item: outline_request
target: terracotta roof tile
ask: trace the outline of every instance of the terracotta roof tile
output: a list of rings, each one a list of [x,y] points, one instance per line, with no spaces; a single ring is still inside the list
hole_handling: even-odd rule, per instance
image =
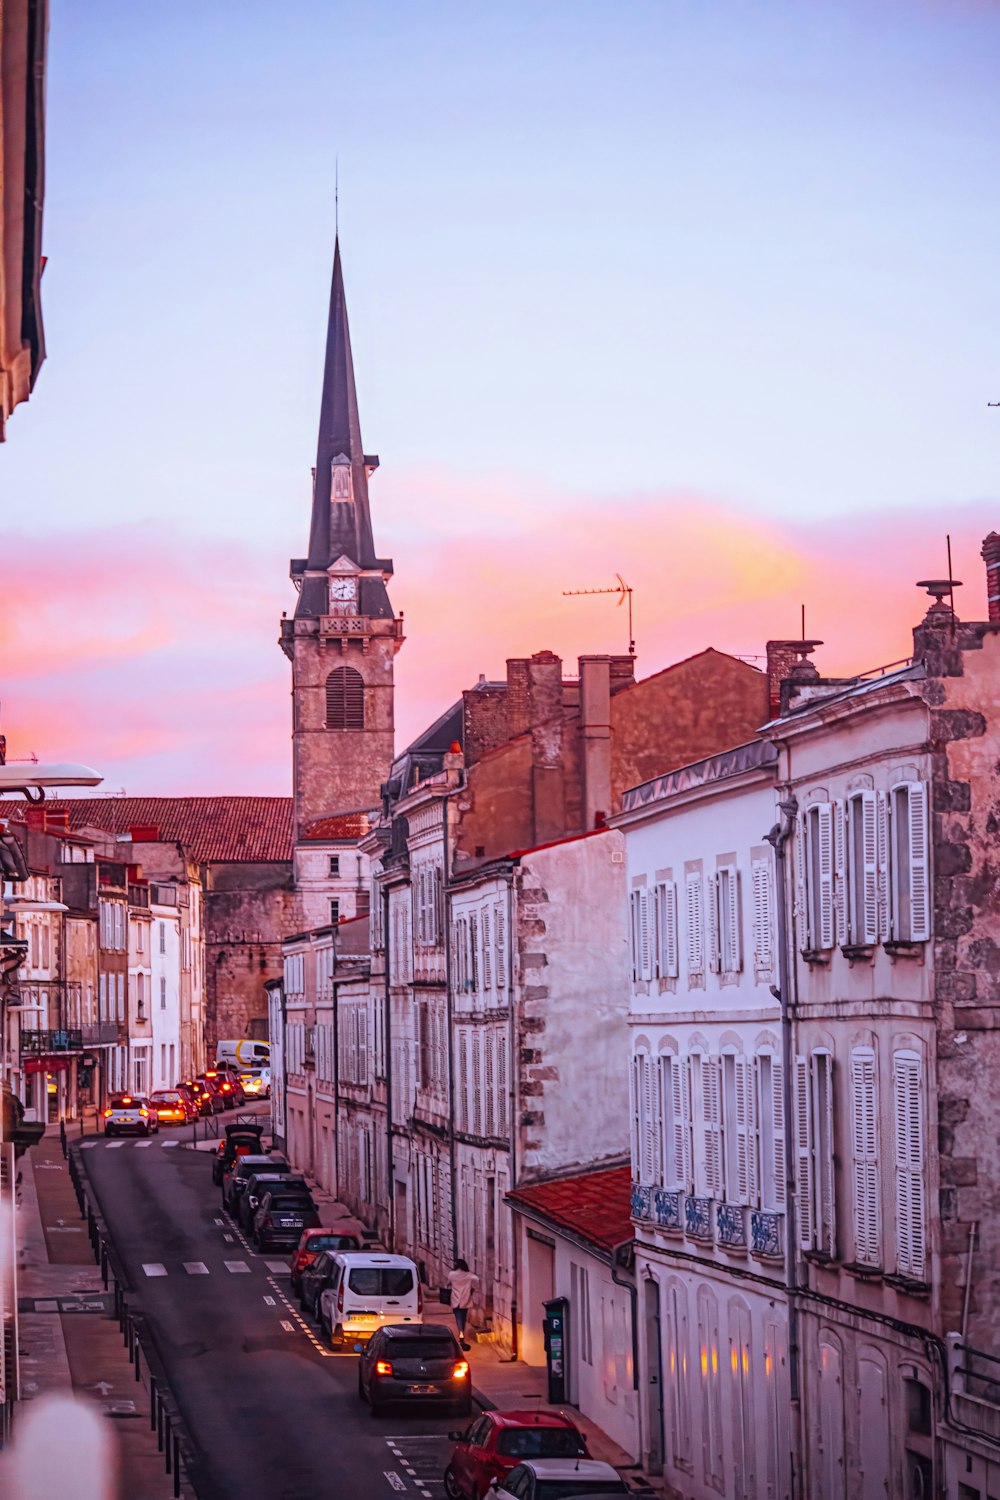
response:
[[[625,1165],[556,1179],[513,1189],[506,1197],[515,1207],[522,1206],[607,1251],[615,1245],[631,1238],[631,1168]]]
[[[261,862],[290,861],[292,857],[292,799],[288,797],[231,796],[74,798],[46,800],[45,809],[68,813],[71,830],[96,826],[116,835],[157,831],[160,840],[181,842],[198,862]]]
[[[301,835],[303,841],[351,840],[363,837],[370,831],[372,818],[367,812],[350,812],[318,818],[307,824]]]

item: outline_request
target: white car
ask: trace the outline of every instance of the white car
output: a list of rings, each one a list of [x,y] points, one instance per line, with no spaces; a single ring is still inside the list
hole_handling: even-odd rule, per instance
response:
[[[492,1480],[486,1494],[486,1500],[562,1500],[566,1497],[589,1496],[594,1500],[610,1500],[611,1496],[628,1495],[629,1489],[613,1467],[600,1461],[581,1459],[539,1459],[519,1464],[500,1480]]]
[[[271,1075],[269,1067],[258,1070],[242,1072],[238,1075],[246,1096],[270,1098],[271,1094]]]
[[[104,1134],[108,1136],[131,1133],[149,1136],[159,1131],[159,1122],[156,1108],[151,1106],[144,1097],[120,1093],[111,1096],[108,1107],[104,1110]]]

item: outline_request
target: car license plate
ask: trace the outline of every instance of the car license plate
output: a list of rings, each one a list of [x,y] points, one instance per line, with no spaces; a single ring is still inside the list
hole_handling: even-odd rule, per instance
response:
[[[279,1227],[286,1228],[291,1228],[298,1227],[300,1220],[292,1218],[279,1218],[278,1223]]]
[[[409,1389],[411,1394],[437,1394],[439,1391],[439,1386],[432,1384],[410,1384]]]

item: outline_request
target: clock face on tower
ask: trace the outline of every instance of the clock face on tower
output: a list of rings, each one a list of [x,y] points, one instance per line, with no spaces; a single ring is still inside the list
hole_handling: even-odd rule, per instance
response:
[[[330,579],[329,586],[329,595],[331,602],[354,602],[356,597],[356,580],[352,577],[335,577]]]

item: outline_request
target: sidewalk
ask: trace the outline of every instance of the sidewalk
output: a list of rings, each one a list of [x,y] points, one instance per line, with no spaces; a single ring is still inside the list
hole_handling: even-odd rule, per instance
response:
[[[150,1395],[144,1379],[137,1382],[113,1309],[113,1296],[104,1290],[61,1151],[58,1125],[49,1126],[41,1142],[20,1159],[17,1218],[21,1401],[15,1408],[12,1446],[16,1448],[18,1425],[30,1404],[51,1394],[70,1395],[95,1403],[115,1435],[119,1467],[118,1500],[171,1500],[174,1488],[150,1425]],[[78,1126],[70,1126],[70,1141],[76,1139]]]

